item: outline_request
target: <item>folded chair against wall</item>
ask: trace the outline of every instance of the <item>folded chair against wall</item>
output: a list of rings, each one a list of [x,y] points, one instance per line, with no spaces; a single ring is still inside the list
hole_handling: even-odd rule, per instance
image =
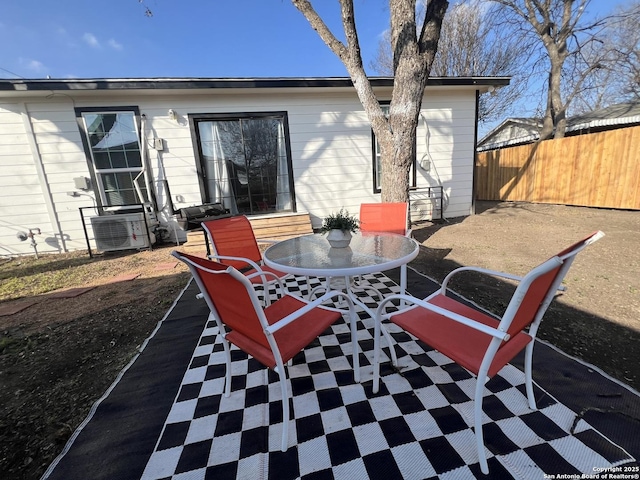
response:
[[[373,393],[377,392],[379,387],[379,330],[386,303],[395,299],[405,299],[411,306],[395,314],[390,314],[389,320],[465,368],[477,377],[474,401],[474,426],[478,454],[482,473],[489,473],[484,447],[482,425],[482,403],[485,383],[525,348],[525,382],[529,408],[536,409],[532,380],[532,357],[535,337],[544,313],[553,299],[578,252],[605,235],[598,230],[536,267],[523,277],[472,267],[462,267],[451,272],[444,280],[441,288],[422,301],[405,295],[392,295],[382,302],[376,312],[374,343],[374,372]],[[464,271],[473,271],[518,281],[518,285],[501,319],[497,319],[470,307],[446,295],[448,282],[456,274]]]
[[[226,265],[232,266],[242,272],[251,282],[254,286],[262,284],[263,288],[265,305],[269,305],[268,287],[276,283],[281,286],[281,294],[283,294],[281,280],[289,275],[263,265],[261,252],[251,225],[246,216],[236,216],[202,222],[202,226],[211,246],[210,258],[221,262]],[[269,276],[260,275],[260,272],[271,272]]]
[[[253,357],[265,366],[274,370],[279,375],[281,390],[283,421],[281,450],[286,452],[288,445],[289,403],[286,375],[284,365],[341,317],[342,313],[335,310],[322,307],[322,303],[337,297],[343,298],[348,302],[353,354],[354,380],[360,382],[356,318],[353,302],[342,292],[332,291],[311,302],[287,294],[263,309],[249,279],[234,268],[200,257],[175,251],[171,254],[188,266],[210,309],[209,318],[215,320],[222,336],[226,362],[225,385],[225,397],[231,394],[231,359],[229,342]]]

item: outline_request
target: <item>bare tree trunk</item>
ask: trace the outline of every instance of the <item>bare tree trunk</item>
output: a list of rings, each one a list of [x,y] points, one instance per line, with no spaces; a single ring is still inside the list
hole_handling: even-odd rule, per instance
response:
[[[388,119],[384,115],[363,67],[356,29],[352,0],[340,0],[342,20],[346,41],[346,45],[338,40],[315,11],[309,0],[292,0],[293,5],[304,15],[326,44],[341,60],[346,68],[380,145],[382,162],[381,189],[382,202],[408,201],[410,168],[414,161],[417,123],[426,84],[436,51],[442,23],[448,4],[447,0],[432,0],[428,7],[426,17],[418,37],[415,13],[416,0],[389,0],[390,7],[394,72],[394,84]]]
[[[540,133],[540,139],[544,140],[552,137],[559,138],[564,137],[566,126],[566,111],[572,99],[572,94],[562,99],[563,71],[566,61],[571,53],[580,53],[580,43],[574,46],[575,52],[570,52],[569,43],[570,39],[576,36],[578,31],[584,31],[592,27],[580,27],[578,23],[589,0],[492,0],[510,9],[517,16],[530,25],[538,38],[541,40],[549,60],[548,86],[547,99],[543,127]],[[582,71],[576,83],[580,84],[586,73]]]
[[[566,55],[562,55],[555,44],[547,44],[547,49],[550,62],[549,81],[547,99],[547,105],[543,123],[543,128],[540,134],[540,140],[545,140],[551,138],[563,138],[566,127],[566,110],[567,106],[563,101],[561,97],[562,67]]]

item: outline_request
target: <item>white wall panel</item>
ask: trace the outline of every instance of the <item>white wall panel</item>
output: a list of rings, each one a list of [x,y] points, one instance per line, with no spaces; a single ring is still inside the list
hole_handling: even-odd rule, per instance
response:
[[[315,227],[319,226],[323,216],[342,207],[357,213],[361,202],[379,201],[380,196],[372,191],[373,180],[371,127],[355,94],[311,89],[283,93],[271,90],[268,94],[248,90],[229,92],[214,89],[205,93],[195,93],[99,92],[77,96],[74,103],[56,98],[26,101],[41,161],[56,209],[57,218],[63,233],[74,248],[86,248],[78,207],[92,205],[91,191],[79,197],[69,197],[66,192],[74,190],[73,177],[90,177],[89,170],[73,107],[137,107],[147,118],[145,137],[153,180],[158,181],[164,168],[174,206],[180,208],[200,204],[202,200],[197,174],[198,159],[190,129],[189,115],[221,113],[230,114],[249,112],[287,112],[297,208],[310,213]],[[473,172],[475,117],[475,91],[438,89],[437,93],[426,95],[417,133],[417,158],[431,160],[430,170],[417,169],[418,187],[442,185],[447,194],[446,217],[468,215],[471,207]],[[6,205],[19,206],[45,222],[48,214],[29,142],[19,112],[20,104],[0,103],[0,220],[19,218]],[[15,233],[0,221],[0,248]],[[160,152],[152,148],[154,138],[164,139],[164,150]],[[178,122],[167,117],[169,108],[178,112]],[[168,202],[163,190],[158,203],[165,206]]]

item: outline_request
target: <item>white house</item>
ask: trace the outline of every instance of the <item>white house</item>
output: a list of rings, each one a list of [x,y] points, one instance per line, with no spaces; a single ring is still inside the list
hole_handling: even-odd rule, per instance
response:
[[[125,214],[130,236],[144,237],[145,223],[168,242],[187,238],[175,216],[182,208],[219,203],[231,213],[279,215],[294,212],[309,212],[313,227],[319,227],[323,216],[342,207],[356,214],[361,203],[380,201],[376,143],[364,111],[348,78],[264,78],[246,79],[158,78],[150,79],[0,79],[0,255],[32,254],[31,235],[40,253],[96,248],[96,230],[115,227],[113,214]],[[477,96],[491,88],[509,84],[506,77],[430,78],[425,94],[417,134],[416,165],[412,173],[412,205],[416,218],[433,215],[455,217],[473,213],[474,160],[477,138]],[[375,78],[371,81],[382,105],[390,100],[393,78]],[[124,205],[141,204],[146,216]],[[138,226],[132,220],[147,219]]]

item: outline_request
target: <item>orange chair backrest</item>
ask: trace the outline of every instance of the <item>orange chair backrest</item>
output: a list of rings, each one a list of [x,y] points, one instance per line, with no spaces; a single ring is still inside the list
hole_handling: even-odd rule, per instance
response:
[[[510,326],[507,332],[512,335],[526,328],[535,320],[541,307],[546,308],[569,269],[578,252],[582,250],[594,236],[598,235],[601,232],[593,232],[593,233],[572,245],[566,248],[556,255],[561,259],[562,263],[548,272],[541,275],[533,281],[526,293],[519,308],[516,313]]]
[[[538,312],[550,292],[551,288],[556,284],[555,281],[563,266],[562,263],[555,268],[535,279],[530,286],[525,295],[507,331],[512,336],[528,327],[536,318]]]
[[[251,225],[246,216],[235,216],[226,218],[211,220],[201,223],[206,232],[213,247],[213,253],[219,255],[241,257],[246,258],[258,263],[263,259],[260,251]],[[248,264],[237,261],[223,260],[224,265],[230,265],[238,269],[246,268]]]
[[[198,284],[202,292],[215,309],[220,321],[230,329],[236,331],[269,349],[270,347],[252,301],[253,290],[249,283],[249,288],[241,280],[232,276],[230,268],[223,264],[199,257],[180,252],[174,252],[174,256],[187,264],[194,278]]]
[[[408,204],[404,202],[396,203],[369,203],[361,204],[359,218],[360,226],[360,230],[364,232],[387,232],[405,235],[407,231],[408,211]]]

